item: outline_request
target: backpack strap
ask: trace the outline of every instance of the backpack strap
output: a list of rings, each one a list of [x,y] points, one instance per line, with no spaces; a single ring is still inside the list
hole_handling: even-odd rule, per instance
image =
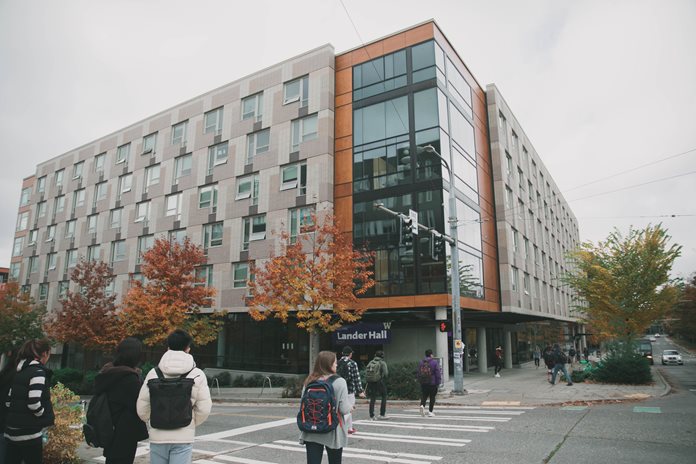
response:
[[[195,370],[195,367],[193,368],[187,372],[181,375],[180,378],[182,379],[187,378],[189,374],[193,371],[194,368]]]
[[[157,366],[154,368],[158,378],[161,380],[164,380],[165,378],[159,366]]]

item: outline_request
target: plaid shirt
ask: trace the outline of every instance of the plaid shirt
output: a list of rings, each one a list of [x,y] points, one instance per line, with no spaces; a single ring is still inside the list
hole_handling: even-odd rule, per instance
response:
[[[360,394],[363,390],[357,364],[354,360],[346,356],[342,356],[341,361],[347,362],[348,370],[348,378],[345,379],[348,387],[348,394]]]

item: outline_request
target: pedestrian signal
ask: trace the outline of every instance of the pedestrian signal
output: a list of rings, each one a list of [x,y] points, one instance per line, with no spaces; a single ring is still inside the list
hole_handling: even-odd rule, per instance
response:
[[[446,321],[440,321],[439,324],[439,328],[440,332],[448,332],[449,330],[449,323]]]

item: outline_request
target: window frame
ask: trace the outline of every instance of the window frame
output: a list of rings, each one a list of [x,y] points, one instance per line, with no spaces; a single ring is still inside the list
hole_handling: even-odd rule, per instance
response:
[[[295,189],[298,188],[298,195],[305,195],[307,186],[307,164],[305,160],[301,162],[289,164],[281,167],[280,180],[280,191]],[[293,168],[296,170],[296,176],[286,181],[286,173]]]
[[[114,264],[113,263],[125,261],[127,258],[126,239],[119,240],[115,240],[111,242],[111,250],[110,263]],[[120,254],[117,254],[118,248],[121,248],[122,245],[122,249]],[[117,257],[121,257],[120,259],[116,259]]]
[[[318,113],[314,113],[291,121],[291,152],[295,152],[299,150],[301,145],[306,142],[318,139]],[[308,120],[315,120],[316,131],[305,134],[305,125]]]
[[[192,175],[193,165],[193,158],[191,153],[188,153],[174,158],[175,163],[174,170],[174,183],[177,184],[179,179]],[[188,169],[185,169],[183,164],[187,160],[189,165]]]
[[[270,128],[265,128],[247,135],[247,153],[246,164],[251,164],[255,157],[270,150]],[[264,145],[259,145],[259,140],[261,135],[267,136],[267,143]]]
[[[94,157],[94,172],[103,172],[106,158],[106,153],[105,152],[99,154]]]
[[[224,235],[224,221],[218,221],[216,222],[203,225],[203,247],[205,251],[211,248],[221,247],[223,245]]]
[[[250,95],[246,97],[241,100],[241,120],[252,119],[256,122],[261,122],[263,115],[263,91]],[[254,110],[253,111],[245,113],[245,103],[253,101]]]
[[[142,222],[149,223],[150,207],[150,200],[140,202],[136,203],[135,215],[134,219],[134,223]]]
[[[216,166],[228,163],[229,153],[229,141],[225,141],[220,143],[213,145],[208,148],[208,173],[211,174]],[[220,158],[220,153],[224,151],[224,158]],[[224,150],[219,149],[224,147]]]
[[[149,166],[145,168],[145,180],[144,184],[145,192],[148,192],[149,188],[160,183],[160,177],[161,173],[160,164],[154,164],[156,165]],[[156,176],[152,173],[156,172]]]
[[[257,200],[260,181],[259,174],[257,173],[247,175],[238,177],[236,183],[236,191],[235,200],[241,200],[250,198],[253,200]],[[247,183],[248,179],[249,186],[248,195],[246,191],[245,193],[240,192],[240,188]]]
[[[218,135],[222,133],[223,118],[223,113],[224,107],[220,105],[220,107],[210,110],[204,113],[204,117],[203,134],[211,133],[211,131],[214,135]],[[209,120],[214,114],[215,118],[214,124],[211,124]]]
[[[208,209],[212,208],[215,213],[217,209],[218,199],[218,184],[207,184],[209,185],[202,186],[198,188],[198,209]],[[205,205],[203,199],[202,201],[202,196],[208,192],[210,196]]]
[[[285,105],[296,102],[300,102],[300,107],[308,106],[309,92],[309,75],[307,74],[293,79],[284,83],[283,88],[283,105]],[[296,94],[288,95],[288,90],[295,84],[297,84],[297,90]]]
[[[165,217],[176,216],[180,217],[181,213],[181,209],[183,201],[183,192],[178,192],[173,194],[167,195],[165,198]],[[176,199],[175,209],[172,210],[170,207],[170,199]]]
[[[73,180],[81,178],[83,174],[84,166],[84,161],[79,161],[73,165],[73,174],[72,178]]]
[[[172,125],[170,141],[171,145],[177,145],[182,146],[186,145],[187,141],[188,121],[187,119],[176,124]],[[176,133],[179,128],[182,128],[180,136],[176,136]]]
[[[249,281],[249,262],[243,262],[233,263],[232,272],[232,278],[233,284],[232,288],[247,288],[248,286],[247,282]],[[238,271],[242,269],[244,270],[244,279],[238,278]]]
[[[115,164],[119,164],[124,163],[128,164],[130,152],[130,142],[126,143],[117,147],[116,158]]]
[[[76,225],[77,219],[73,219],[66,222],[64,233],[64,236],[66,239],[71,238],[75,238]]]
[[[142,151],[141,155],[150,154],[154,155],[156,151],[156,145],[158,132],[157,131],[147,135],[143,137],[142,146]],[[152,146],[148,147],[151,139],[152,141]]]
[[[30,203],[32,191],[32,187],[26,187],[21,190],[20,203],[20,207],[28,205]]]
[[[18,214],[16,227],[15,231],[20,231],[25,230],[28,228],[29,216],[29,211],[25,211]]]

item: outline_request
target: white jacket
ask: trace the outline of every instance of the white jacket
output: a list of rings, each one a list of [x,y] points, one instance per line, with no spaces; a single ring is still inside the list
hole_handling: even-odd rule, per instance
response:
[[[191,371],[186,377],[194,379],[191,401],[193,406],[193,420],[188,426],[177,429],[167,430],[152,428],[149,421],[151,412],[150,394],[147,384],[148,380],[158,377],[155,370],[151,369],[147,375],[141,388],[136,405],[138,416],[148,424],[150,442],[163,444],[186,443],[194,443],[195,427],[203,423],[209,416],[212,405],[211,395],[207,383],[207,378],[201,369],[195,368],[195,363],[191,355],[183,351],[168,350],[162,357],[159,363],[159,367],[165,377],[176,377]]]

